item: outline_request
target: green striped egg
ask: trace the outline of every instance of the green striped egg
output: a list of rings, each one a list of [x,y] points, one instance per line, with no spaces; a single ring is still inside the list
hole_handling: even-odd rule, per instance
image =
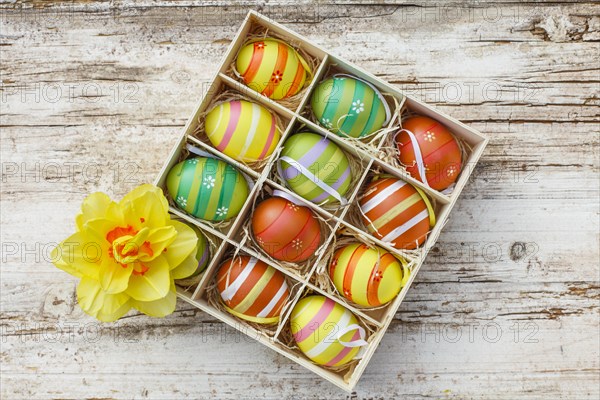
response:
[[[210,260],[210,246],[208,240],[204,234],[196,225],[188,224],[194,231],[196,233],[198,240],[197,244],[196,259],[198,262],[197,269],[190,277],[196,276],[203,272],[206,268]]]
[[[210,244],[206,236],[200,228],[195,225],[179,219],[171,221],[176,223],[185,225],[193,230],[197,238],[196,250],[194,256],[197,262],[194,270],[190,275],[189,267],[184,265],[185,263],[171,270],[171,276],[175,279],[186,279],[195,277],[199,275],[205,270],[209,263],[211,254]]]
[[[320,82],[317,86],[311,98],[311,105],[313,113],[320,125],[341,136],[348,136],[357,138],[366,136],[382,128],[389,121],[390,115],[389,107],[380,92],[371,85],[361,80],[345,75],[338,75]]]
[[[236,169],[226,162],[216,159],[204,157],[194,157],[179,163],[172,168],[167,177],[167,188],[171,196],[179,207],[197,218],[213,221],[220,221],[230,219],[238,214],[248,196],[249,188],[244,176]]]
[[[318,134],[307,132],[301,132],[293,135],[285,141],[280,157],[280,173],[289,188],[302,197],[314,203],[323,204],[338,201],[335,197],[315,183],[317,179],[324,183],[343,197],[349,189],[352,178],[351,170],[347,156],[336,144]],[[306,176],[295,166],[302,166],[315,176]]]

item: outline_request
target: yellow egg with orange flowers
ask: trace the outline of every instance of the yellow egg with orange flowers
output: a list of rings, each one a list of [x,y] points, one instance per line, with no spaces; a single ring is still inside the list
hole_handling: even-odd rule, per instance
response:
[[[236,59],[236,70],[250,88],[272,99],[277,100],[293,96],[302,90],[307,82],[307,78],[312,74],[310,68],[302,56],[293,48],[284,42],[274,38],[268,38],[249,42],[242,47]]]

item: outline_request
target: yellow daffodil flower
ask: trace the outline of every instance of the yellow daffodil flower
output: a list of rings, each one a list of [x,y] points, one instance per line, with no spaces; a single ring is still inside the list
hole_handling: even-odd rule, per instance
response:
[[[197,235],[189,226],[171,219],[168,213],[168,203],[160,188],[147,184],[138,187],[126,195],[117,203],[111,200],[106,194],[98,192],[90,195],[83,201],[81,214],[76,217],[77,232],[54,248],[51,255],[55,266],[74,276],[81,278],[77,291],[78,302],[84,311],[102,321],[115,321],[128,312],[132,307],[150,316],[163,317],[175,311],[176,297],[174,279],[186,278],[194,273],[198,264],[196,257]]]

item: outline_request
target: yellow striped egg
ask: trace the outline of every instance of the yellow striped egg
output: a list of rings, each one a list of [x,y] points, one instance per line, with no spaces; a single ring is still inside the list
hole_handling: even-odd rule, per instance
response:
[[[246,162],[252,162],[265,159],[274,151],[281,136],[277,123],[275,115],[261,105],[243,100],[234,100],[217,105],[206,115],[205,124],[205,131],[211,143],[221,152],[239,161]]]
[[[315,363],[326,366],[340,366],[348,363],[357,355],[361,347],[367,344],[364,340],[366,334],[354,314],[339,304],[324,296],[318,295],[313,295],[301,299],[295,306],[290,316],[291,331],[300,350]]]
[[[347,299],[361,306],[372,307],[387,303],[397,296],[403,285],[404,279],[408,277],[408,270],[405,271],[399,261],[390,253],[378,247],[373,248],[361,243],[355,243],[343,247],[337,250],[329,265],[329,274],[337,290]]]
[[[295,95],[305,86],[307,78],[311,73],[310,69],[305,60],[291,47],[278,39],[263,39],[247,43],[240,51],[236,60],[236,67],[237,71],[247,85],[252,89],[272,99],[278,100]]]

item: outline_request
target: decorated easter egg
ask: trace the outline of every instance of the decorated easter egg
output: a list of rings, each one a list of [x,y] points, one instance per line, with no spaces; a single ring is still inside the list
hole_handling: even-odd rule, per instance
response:
[[[194,157],[176,164],[170,171],[167,177],[167,188],[169,193],[179,207],[197,218],[213,221],[220,221],[229,219],[236,216],[240,211],[248,195],[249,190],[247,181],[239,171],[229,164],[217,159],[205,157]]]
[[[311,98],[311,105],[314,116],[322,126],[339,135],[357,138],[366,136],[382,128],[388,123],[391,115],[388,104],[380,92],[372,85],[354,77],[346,75],[336,75],[319,83],[315,89]]]
[[[194,231],[196,233],[198,240],[197,244],[196,259],[198,263],[196,271],[190,277],[196,276],[205,270],[208,265],[210,258],[210,246],[208,240],[204,234],[196,225],[188,224]]]
[[[435,216],[428,198],[421,190],[399,179],[384,176],[376,178],[367,186],[359,203],[365,225],[370,233],[385,242],[389,242],[394,247],[398,249],[413,249],[421,245],[425,240],[430,229],[435,223]]]
[[[273,258],[284,261],[293,262],[302,262],[311,257],[319,246],[321,235],[319,222],[313,212],[307,207],[299,205],[281,197],[273,197],[265,200],[256,206],[252,219],[252,228],[253,234],[260,247]]]
[[[336,251],[330,263],[329,270],[329,275],[337,290],[347,299],[359,305],[369,307],[378,306],[386,303],[396,297],[403,285],[403,267],[398,260],[390,253],[378,247],[373,248],[361,243],[345,245]]]
[[[444,190],[456,181],[461,170],[461,151],[455,137],[442,124],[431,118],[422,116],[414,116],[402,121],[402,128],[396,138],[399,151],[399,161],[406,166],[407,171],[416,179],[436,190]]]
[[[196,244],[196,250],[189,255],[188,258],[195,258],[195,263],[185,261],[175,268],[171,269],[170,272],[171,277],[176,280],[187,279],[198,277],[206,268],[208,266],[210,259],[210,246],[208,240],[203,232],[195,225],[184,221],[180,219],[171,219],[171,223],[179,232],[183,231],[177,225],[185,225],[190,228],[193,234],[189,236],[186,235],[184,241],[191,240],[195,237],[197,239]],[[168,258],[170,254],[172,253],[166,253],[165,256]],[[186,285],[185,281],[180,284]]]
[[[243,100],[234,100],[217,105],[206,115],[205,124],[205,131],[211,143],[221,152],[239,161],[250,162],[262,160],[268,157],[274,151],[281,136],[281,132],[278,128],[275,115],[261,105]]]
[[[221,265],[216,277],[218,290],[228,312],[244,320],[264,324],[274,323],[278,321],[284,304],[289,296],[289,290],[283,274],[279,271],[254,257],[246,256],[239,256],[232,259],[227,260]]]
[[[302,90],[311,71],[305,60],[291,47],[279,39],[266,39],[253,41],[244,45],[237,56],[236,63],[236,70],[250,88],[268,97],[276,100],[292,96]]]
[[[280,174],[290,189],[302,197],[314,203],[323,204],[335,201],[345,203],[344,196],[349,189],[352,178],[351,170],[347,156],[335,143],[315,133],[304,132],[293,135],[285,141],[279,161]]]
[[[357,354],[362,346],[368,345],[365,340],[366,334],[364,328],[359,323],[354,314],[339,304],[324,296],[318,295],[312,295],[299,300],[292,311],[290,319],[291,331],[299,349],[310,359],[317,364],[328,366],[341,366],[351,361]]]

